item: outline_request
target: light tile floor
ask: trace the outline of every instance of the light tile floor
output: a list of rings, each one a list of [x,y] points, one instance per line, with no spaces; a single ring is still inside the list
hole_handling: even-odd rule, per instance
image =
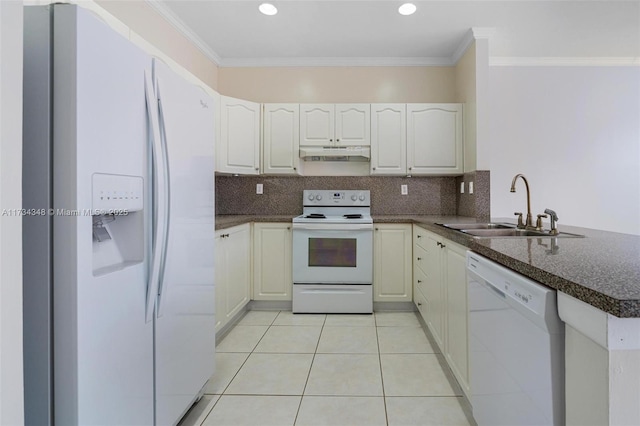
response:
[[[442,355],[432,345],[422,329],[414,312],[380,312],[370,315],[306,315],[282,311],[249,311],[217,346],[216,372],[210,381],[203,399],[189,411],[180,426],[295,425],[345,426],[368,425],[473,425],[462,406],[462,393],[447,369],[443,369]]]

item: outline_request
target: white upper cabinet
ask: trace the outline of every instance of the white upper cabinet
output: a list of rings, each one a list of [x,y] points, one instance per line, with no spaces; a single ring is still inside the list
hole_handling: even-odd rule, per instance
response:
[[[436,174],[443,175],[455,175],[463,173],[463,121],[462,116],[463,110],[461,104],[407,104],[407,159],[408,173],[414,175]]]
[[[242,100],[220,95],[220,139],[216,145],[217,165],[216,171],[226,173],[257,175],[260,171],[260,134],[261,108],[259,103]]]
[[[335,109],[333,104],[300,104],[300,145],[309,146],[328,146],[333,145],[335,137],[334,134],[334,121]]]
[[[337,146],[370,146],[370,104],[335,104],[335,133]]]
[[[406,142],[406,104],[371,104],[371,166],[370,173],[373,175],[406,175],[407,171]]]
[[[300,104],[300,146],[347,146],[351,145],[364,146],[370,145],[370,104]]]
[[[263,104],[263,155],[262,174],[287,175],[299,174],[299,147],[300,143],[299,118],[299,104]]]

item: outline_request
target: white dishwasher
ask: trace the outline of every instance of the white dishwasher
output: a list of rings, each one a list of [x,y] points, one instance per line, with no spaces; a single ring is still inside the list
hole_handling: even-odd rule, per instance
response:
[[[469,357],[471,400],[473,415],[479,426],[490,425],[560,425],[565,423],[564,398],[564,324],[557,314],[556,291],[541,285],[515,272],[472,252],[467,253],[467,272],[469,304]]]

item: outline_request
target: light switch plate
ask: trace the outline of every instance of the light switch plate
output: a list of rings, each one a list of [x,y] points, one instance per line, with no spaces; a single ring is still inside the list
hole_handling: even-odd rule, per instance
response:
[[[401,186],[401,195],[408,195],[408,185],[404,184],[402,185]]]
[[[464,194],[465,192],[465,187],[464,182],[461,182],[460,191],[461,194]]]
[[[469,182],[469,194],[473,194],[474,190],[473,186],[473,182]]]
[[[263,184],[259,183],[257,184],[256,185],[256,194],[263,194]]]

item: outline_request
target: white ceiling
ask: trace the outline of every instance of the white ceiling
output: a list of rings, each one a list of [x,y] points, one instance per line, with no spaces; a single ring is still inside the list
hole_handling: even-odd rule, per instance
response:
[[[326,65],[450,65],[457,60],[460,51],[470,39],[470,28],[478,28],[482,34],[489,34],[490,57],[497,59],[512,58],[516,59],[531,58],[586,60],[586,58],[637,63],[640,56],[640,0],[615,1],[521,0],[488,1],[484,0],[413,0],[419,10],[412,16],[400,16],[396,10],[403,1],[381,0],[272,0],[279,12],[274,16],[264,16],[258,10],[259,0],[147,0],[198,45],[207,55],[221,66]]]

